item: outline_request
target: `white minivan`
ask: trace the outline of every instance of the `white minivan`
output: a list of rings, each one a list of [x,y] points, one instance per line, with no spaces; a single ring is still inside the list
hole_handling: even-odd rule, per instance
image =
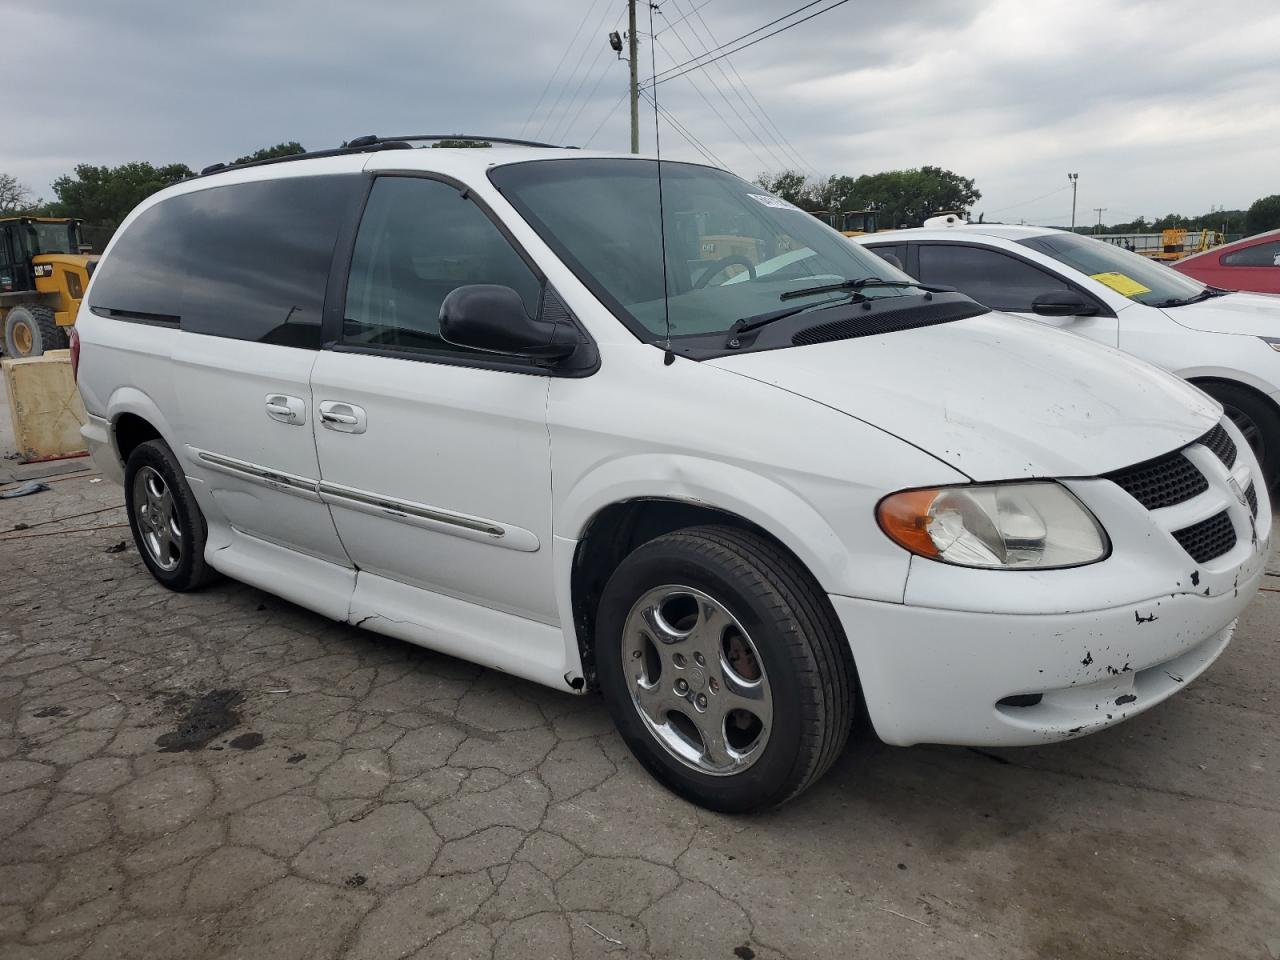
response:
[[[370,137],[341,150],[211,171],[148,198],[121,226],[94,275],[76,326],[75,360],[95,464],[124,487],[133,535],[148,569],[165,586],[188,591],[224,573],[329,616],[575,693],[600,689],[625,741],[656,778],[696,803],[731,812],[780,804],[814,782],[843,750],[860,697],[878,736],[891,744],[1033,745],[1099,730],[1165,700],[1218,658],[1263,575],[1272,515],[1251,449],[1217,404],[1191,385],[1112,349],[995,313],[962,295],[926,288],[800,210],[723,171],[698,165],[493,142],[492,149],[423,149]]]

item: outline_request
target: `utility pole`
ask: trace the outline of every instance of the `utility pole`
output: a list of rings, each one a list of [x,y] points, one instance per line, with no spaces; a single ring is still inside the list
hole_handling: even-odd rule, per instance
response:
[[[636,0],[628,0],[628,33],[629,55],[630,89],[631,154],[640,153],[639,142],[639,101],[638,78],[638,45],[636,11]]]
[[[1073,233],[1075,231],[1076,223],[1076,203],[1077,199],[1078,173],[1068,173],[1067,175],[1072,187],[1073,195],[1071,222],[1071,227]]]
[[[1106,211],[1109,208],[1090,208],[1097,212],[1098,216],[1097,226],[1094,233],[1100,233],[1102,224],[1102,213]]]

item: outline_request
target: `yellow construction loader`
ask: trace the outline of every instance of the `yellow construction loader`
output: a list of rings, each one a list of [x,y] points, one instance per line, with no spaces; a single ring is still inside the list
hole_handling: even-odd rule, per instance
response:
[[[4,354],[11,357],[31,357],[68,346],[68,328],[74,323],[83,293],[98,257],[89,254],[83,242],[78,218],[20,217],[0,218],[0,321],[3,325]]]

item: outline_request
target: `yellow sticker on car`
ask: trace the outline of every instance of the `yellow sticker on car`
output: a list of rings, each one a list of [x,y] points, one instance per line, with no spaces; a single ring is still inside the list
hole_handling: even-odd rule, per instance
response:
[[[1145,293],[1151,292],[1151,288],[1147,287],[1123,273],[1115,272],[1104,272],[1092,275],[1092,278],[1100,282],[1126,297],[1131,297]]]

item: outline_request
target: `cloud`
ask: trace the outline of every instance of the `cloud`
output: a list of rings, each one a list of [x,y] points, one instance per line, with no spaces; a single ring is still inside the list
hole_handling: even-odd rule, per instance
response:
[[[660,103],[706,149],[745,177],[787,165],[849,175],[926,164],[946,166],[977,179],[984,208],[1015,219],[1058,221],[1071,210],[1065,172],[1080,172],[1080,211],[1107,206],[1109,219],[1240,206],[1280,189],[1280,93],[1273,73],[1280,7],[1262,0],[1213,5],[1191,0],[980,0],[880,3],[855,0],[716,64],[659,86]],[[48,197],[52,179],[80,162],[183,161],[197,168],[291,138],[321,149],[362,133],[473,132],[512,136],[540,134],[612,149],[627,150],[626,67],[607,47],[606,32],[625,26],[621,0],[534,4],[503,0],[448,3],[417,0],[261,0],[257,3],[177,4],[155,0],[117,0],[111,4],[28,5],[5,11],[11,35],[57,37],[60,54],[29,73],[18,97],[9,99],[0,166]],[[751,30],[797,6],[761,0],[664,0],[654,20],[658,71]],[[664,123],[663,155],[698,160],[698,151]],[[651,73],[647,10],[641,5],[641,76]],[[644,149],[653,147],[653,114],[645,104],[641,124]]]

